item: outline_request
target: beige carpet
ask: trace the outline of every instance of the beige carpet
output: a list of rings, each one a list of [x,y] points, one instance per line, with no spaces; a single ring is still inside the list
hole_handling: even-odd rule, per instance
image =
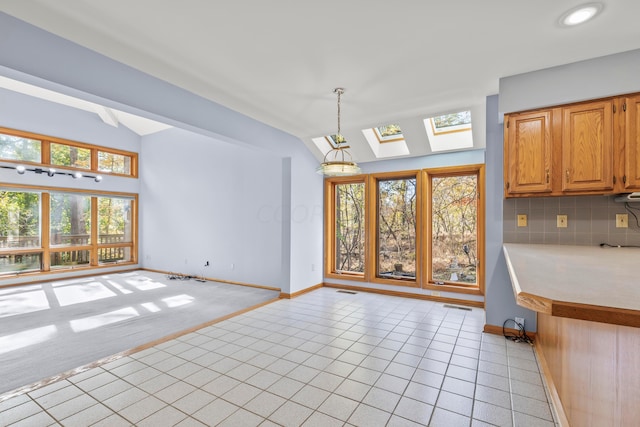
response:
[[[280,292],[243,286],[191,280],[170,280],[163,274],[145,271],[137,271],[0,289],[0,395],[7,392],[188,329],[278,297]]]

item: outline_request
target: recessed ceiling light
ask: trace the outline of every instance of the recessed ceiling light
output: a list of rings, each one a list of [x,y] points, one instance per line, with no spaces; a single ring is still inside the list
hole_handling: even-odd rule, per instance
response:
[[[585,22],[594,18],[598,14],[602,11],[603,7],[602,3],[591,3],[587,4],[584,4],[571,9],[562,15],[559,22],[563,26],[569,27],[581,24]]]

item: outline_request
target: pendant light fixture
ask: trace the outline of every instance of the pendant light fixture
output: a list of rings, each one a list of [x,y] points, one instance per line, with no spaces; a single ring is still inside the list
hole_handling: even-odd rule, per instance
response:
[[[346,140],[341,134],[341,97],[344,92],[344,88],[335,88],[333,92],[337,94],[337,132],[333,138],[335,145],[324,157],[323,163],[317,168],[317,172],[326,176],[343,176],[354,175],[360,173],[360,169],[356,163],[352,161],[351,154],[347,151]]]

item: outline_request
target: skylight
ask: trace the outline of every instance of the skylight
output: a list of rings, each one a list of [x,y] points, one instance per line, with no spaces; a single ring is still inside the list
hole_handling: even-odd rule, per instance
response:
[[[473,143],[471,119],[471,111],[466,110],[458,112],[431,117],[424,120],[425,127],[431,148],[434,152],[469,148],[473,148]]]
[[[334,135],[329,135],[321,137],[312,138],[312,140],[318,149],[319,149],[323,156],[327,154],[329,151],[338,147],[337,135],[333,134]],[[340,145],[341,147],[346,149],[350,148],[346,141],[342,141]]]
[[[374,128],[375,135],[380,143],[395,141],[404,140],[401,128],[398,124],[390,124],[388,125],[382,126]]]
[[[387,158],[407,155],[410,154],[407,146],[400,125],[395,123],[385,125],[363,130],[362,131],[370,147],[377,158]]]

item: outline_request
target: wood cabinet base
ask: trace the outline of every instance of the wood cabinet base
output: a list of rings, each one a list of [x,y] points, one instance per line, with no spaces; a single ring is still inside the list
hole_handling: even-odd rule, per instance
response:
[[[640,353],[640,329],[631,327],[600,323],[575,319],[556,317],[538,312],[536,351],[540,358],[542,368],[558,414],[561,425],[580,426],[625,426],[636,425],[640,417],[640,406],[637,402],[640,385]]]

